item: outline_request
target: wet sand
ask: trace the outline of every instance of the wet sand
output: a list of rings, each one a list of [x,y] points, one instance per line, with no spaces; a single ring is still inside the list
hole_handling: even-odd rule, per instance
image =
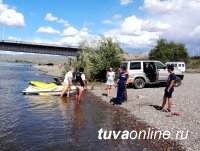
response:
[[[95,95],[89,91],[83,94],[83,101],[85,97],[86,98],[92,102],[96,102],[96,104],[104,110],[111,110],[113,115],[114,115],[120,118],[116,119],[117,120],[121,119],[120,120],[122,123],[117,123],[120,125],[124,122],[124,127],[118,127],[118,125],[116,125],[116,129],[118,129],[118,131],[129,130],[129,131],[134,130],[138,132],[142,130],[148,131],[148,129],[152,129],[152,126],[151,126],[132,115],[131,111],[122,107],[118,106],[115,106],[111,105],[105,101],[102,101],[102,98],[98,96]],[[185,148],[181,145],[175,141],[170,140],[158,139],[148,139],[142,140],[143,139],[139,140],[142,146],[142,143],[146,144],[147,143],[152,145],[152,147],[159,151],[185,151]],[[153,129],[156,130],[156,129],[157,128]],[[137,139],[136,141],[138,141]]]
[[[55,77],[59,77],[63,76],[63,67],[59,67],[59,65],[50,66],[46,65],[34,65],[34,67],[33,65],[34,69],[38,70],[45,73],[45,74]]]

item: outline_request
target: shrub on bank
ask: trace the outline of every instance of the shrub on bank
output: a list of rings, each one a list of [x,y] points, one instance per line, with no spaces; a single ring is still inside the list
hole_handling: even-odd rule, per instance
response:
[[[75,59],[69,59],[67,65],[66,69],[70,67],[74,67],[75,69],[79,69],[81,66],[85,68],[84,72],[86,76],[89,81],[94,81],[105,82],[106,78],[106,74],[109,67],[112,67],[116,71],[119,67],[124,58],[123,57],[123,51],[120,47],[118,43],[114,42],[112,38],[106,37],[101,36],[100,39],[96,40],[91,43],[85,41],[80,44],[79,48],[78,57]]]
[[[200,56],[195,56],[190,58],[190,62],[187,64],[187,68],[193,69],[197,69],[200,68]]]

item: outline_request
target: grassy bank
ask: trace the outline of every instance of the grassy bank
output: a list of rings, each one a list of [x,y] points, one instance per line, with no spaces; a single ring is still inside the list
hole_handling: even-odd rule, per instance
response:
[[[191,56],[190,61],[186,66],[187,70],[186,68],[186,72],[193,73],[200,73],[200,56],[194,56],[196,57],[192,57]]]

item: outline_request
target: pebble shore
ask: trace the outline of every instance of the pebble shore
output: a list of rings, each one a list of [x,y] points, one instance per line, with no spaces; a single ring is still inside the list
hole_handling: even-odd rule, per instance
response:
[[[164,93],[164,87],[159,85],[149,86],[143,89],[128,88],[127,93],[128,91],[128,101],[123,103],[120,107],[126,109],[136,118],[141,122],[162,131],[170,131],[173,137],[173,141],[177,142],[183,146],[187,151],[200,151],[200,109],[199,105],[200,97],[200,91],[199,87],[200,79],[200,74],[190,74],[186,73],[184,79],[180,87],[176,87],[173,96],[173,101],[172,112],[177,112],[181,115],[177,116],[171,116],[171,113],[166,113],[160,110],[156,110],[156,106],[161,106],[162,102],[162,97]],[[112,95],[108,97],[106,95],[107,91],[106,90],[106,85],[99,87],[95,87],[91,92],[102,99],[102,101],[106,102],[109,104],[111,99],[116,97],[117,88],[115,88]],[[176,139],[176,135],[178,131],[183,131],[183,136],[187,136],[187,132],[188,130],[188,135],[187,139]]]

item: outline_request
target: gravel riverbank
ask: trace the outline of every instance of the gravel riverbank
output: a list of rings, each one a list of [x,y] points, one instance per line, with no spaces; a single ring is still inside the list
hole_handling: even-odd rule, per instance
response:
[[[170,131],[172,136],[174,140],[179,142],[186,150],[191,151],[200,151],[200,109],[199,105],[200,95],[199,86],[200,78],[200,74],[185,74],[185,77],[183,81],[181,86],[176,88],[173,97],[173,103],[172,112],[176,112],[180,113],[180,116],[171,116],[171,114],[160,111],[155,109],[156,106],[161,106],[164,87],[156,86],[150,86],[143,89],[138,89],[128,88],[128,102],[123,103],[120,107],[129,110],[132,115],[136,117],[139,121],[143,122],[157,129],[164,131]],[[95,87],[91,92],[97,96],[101,97],[102,100],[109,103],[111,99],[116,97],[117,87],[114,91],[113,95],[110,97],[105,96],[106,92],[105,87]],[[187,139],[175,139],[178,131],[183,132],[183,137],[187,136],[187,132],[188,130],[188,135]]]
[[[62,76],[63,68],[64,67],[59,67],[59,65],[50,66],[46,65],[34,65],[34,69],[38,70],[45,73],[47,75],[49,75],[55,77],[61,77]]]

